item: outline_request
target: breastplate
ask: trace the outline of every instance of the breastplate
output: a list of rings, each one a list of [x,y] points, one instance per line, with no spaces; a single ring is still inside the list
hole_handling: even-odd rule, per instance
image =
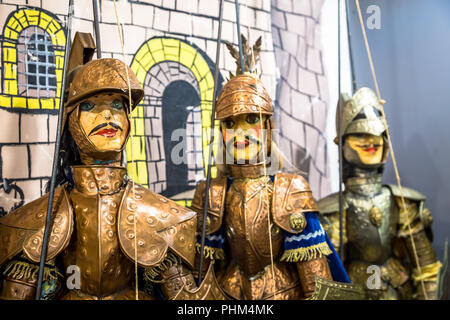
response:
[[[377,264],[382,264],[391,256],[392,248],[392,242],[394,237],[396,220],[393,211],[393,203],[391,194],[388,188],[381,186],[381,176],[376,184],[368,184],[357,186],[353,186],[346,191],[345,198],[348,205],[346,222],[348,239],[347,248],[349,261],[362,261]]]
[[[81,292],[100,297],[114,293],[131,283],[133,275],[133,263],[125,257],[120,248],[117,231],[117,217],[124,190],[122,182],[126,172],[124,168],[100,167],[83,167],[74,167],[74,175],[75,188],[70,192],[70,196],[74,210],[75,226],[75,231],[64,260],[66,265],[71,264],[77,265],[80,269],[81,275]]]
[[[246,275],[251,276],[263,270],[271,261],[269,233],[269,222],[272,227],[271,210],[271,203],[273,184],[269,177],[265,176],[266,177],[235,179],[227,192],[226,203],[225,223],[226,233],[231,253],[231,258],[237,263],[239,267]],[[281,248],[283,241],[283,235],[279,228],[275,226],[271,230],[272,238],[273,257],[277,258],[281,252]]]

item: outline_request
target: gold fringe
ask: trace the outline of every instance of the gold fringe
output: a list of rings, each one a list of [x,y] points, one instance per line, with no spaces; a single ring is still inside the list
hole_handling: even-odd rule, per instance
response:
[[[158,283],[161,282],[155,279],[163,272],[167,270],[174,265],[181,263],[180,259],[174,254],[172,252],[168,252],[168,253],[163,261],[159,264],[155,266],[148,268],[145,269],[144,274],[144,279],[145,279],[152,282]]]
[[[323,242],[309,247],[303,248],[299,248],[287,250],[282,255],[281,261],[292,262],[307,261],[331,254],[332,252],[327,243]]]
[[[7,277],[19,280],[24,279],[30,279],[37,276],[39,271],[39,266],[34,264],[22,261],[12,260],[7,265],[3,273],[4,276]],[[44,267],[44,280],[57,280],[59,275],[62,277],[62,274],[57,271],[55,267]]]
[[[413,270],[413,275],[412,277],[415,285],[416,285],[421,281],[432,282],[436,282],[438,273],[442,265],[439,261],[435,261],[437,262],[421,267],[421,268],[420,272],[417,268]]]
[[[204,246],[204,258],[208,258],[212,260],[223,260],[225,259],[225,255],[223,249],[219,248],[210,247],[208,246]],[[201,245],[198,243],[196,243],[196,250],[199,255],[201,252]]]

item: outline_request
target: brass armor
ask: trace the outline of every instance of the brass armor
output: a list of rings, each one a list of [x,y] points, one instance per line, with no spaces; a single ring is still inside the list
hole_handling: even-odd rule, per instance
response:
[[[296,224],[291,224],[292,216],[302,216],[304,212],[318,211],[307,182],[300,176],[284,173],[277,173],[273,183],[268,175],[249,178],[254,169],[248,174],[239,164],[239,170],[234,170],[235,165],[231,166],[233,177],[233,181],[227,192],[226,187],[226,179],[220,178],[211,180],[210,199],[208,210],[208,234],[214,233],[223,225],[230,250],[230,260],[227,267],[218,274],[218,283],[225,293],[235,299],[299,299],[305,297],[305,290],[309,294],[313,294],[315,285],[310,276],[315,274],[331,279],[327,262],[319,257],[316,261],[324,262],[326,266],[321,268],[307,262],[291,263],[282,261],[283,241],[284,237],[283,230],[296,234],[300,233],[303,229]],[[201,182],[197,188],[191,207],[200,214],[202,212],[205,187],[205,183]],[[276,279],[272,278],[272,272],[269,236],[269,224],[272,238],[272,253],[275,262],[273,266]],[[300,279],[299,270],[304,278]]]
[[[74,189],[70,189],[66,186],[60,187],[55,195],[55,217],[51,232],[48,259],[61,256],[64,270],[70,265],[77,265],[81,271],[81,288],[77,291],[71,291],[60,299],[86,298],[93,299],[128,297],[134,299],[134,295],[124,293],[124,288],[131,290],[131,283],[134,277],[134,264],[136,260],[140,267],[152,267],[161,263],[169,250],[179,256],[184,264],[192,269],[194,258],[194,238],[196,226],[195,213],[177,204],[138,185],[133,190],[131,181],[124,183],[126,168],[101,166],[78,166],[73,168]],[[0,229],[4,245],[0,250],[0,265],[21,252],[32,262],[39,262],[42,235],[47,199],[43,197],[7,215],[0,220]],[[138,247],[136,257],[134,248],[135,236]],[[161,276],[174,280],[173,277],[167,277],[171,270]],[[136,219],[136,235],[134,231],[134,219]],[[169,287],[172,281],[166,281]]]
[[[414,274],[411,266],[415,265],[407,224],[409,220],[417,250],[420,252],[419,259],[421,267],[439,265],[430,241],[425,233],[425,229],[430,228],[429,211],[423,209],[425,197],[416,191],[402,187],[407,202],[411,207],[408,216],[400,212],[401,205],[400,196],[396,187],[388,185],[381,185],[381,174],[374,172],[367,172],[357,170],[359,177],[347,179],[344,195],[344,202],[345,216],[343,228],[344,234],[343,243],[345,247],[345,253],[344,264],[352,282],[366,286],[367,279],[371,275],[367,269],[371,264],[381,267],[382,291],[381,299],[413,299],[413,286],[419,284],[418,277],[414,282]],[[335,248],[339,248],[339,213],[338,194],[333,194],[318,202],[319,209],[323,226],[327,232]],[[433,283],[436,279],[436,272],[428,277],[429,295],[433,298]],[[421,290],[416,289],[417,294],[421,296]],[[375,219],[373,212],[379,213]],[[410,263],[405,263],[405,258],[409,259]]]
[[[441,267],[425,231],[431,230],[432,217],[429,211],[424,208],[425,196],[414,190],[402,187],[406,207],[403,206],[400,192],[396,186],[382,184],[382,168],[386,161],[389,148],[385,140],[382,160],[378,163],[369,165],[362,162],[357,153],[344,142],[348,134],[366,134],[385,137],[386,128],[381,113],[382,105],[373,91],[368,88],[360,88],[351,98],[343,93],[342,120],[342,130],[336,134],[343,136],[344,173],[345,190],[343,196],[343,233],[342,242],[345,248],[343,261],[352,282],[368,287],[367,281],[371,273],[368,268],[373,265],[380,267],[381,275],[381,287],[378,292],[378,299],[407,299],[424,297],[421,281],[423,280],[428,298],[434,299],[438,268]],[[326,197],[318,202],[321,221],[335,248],[339,250],[340,239],[339,216],[339,195],[335,193]],[[411,234],[419,260],[420,270],[417,265],[411,240]]]

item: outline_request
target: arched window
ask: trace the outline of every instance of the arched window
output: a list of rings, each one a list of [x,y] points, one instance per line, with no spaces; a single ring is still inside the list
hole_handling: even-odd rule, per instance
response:
[[[56,72],[55,55],[52,41],[48,33],[38,27],[33,26],[25,29],[19,35],[17,48],[18,60],[18,94],[23,96],[39,98],[52,98],[56,96],[57,85]]]

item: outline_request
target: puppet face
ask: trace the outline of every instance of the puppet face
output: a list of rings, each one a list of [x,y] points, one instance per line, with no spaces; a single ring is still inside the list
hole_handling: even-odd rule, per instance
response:
[[[85,134],[98,151],[120,151],[127,139],[129,128],[129,123],[126,110],[125,100],[121,94],[114,93],[108,94],[99,94],[88,98],[79,103],[80,124]]]
[[[263,149],[262,143],[265,141],[265,124],[266,117],[264,114],[262,119],[259,114],[249,113],[251,114],[243,114],[229,117],[221,121],[221,128],[227,153],[233,157],[235,163],[256,163],[260,161],[260,154]],[[261,123],[262,120],[265,123]]]
[[[366,165],[375,165],[381,163],[383,159],[384,141],[383,137],[381,135],[377,136],[369,134],[351,134],[346,137],[346,142],[349,148],[356,152],[361,162]]]

